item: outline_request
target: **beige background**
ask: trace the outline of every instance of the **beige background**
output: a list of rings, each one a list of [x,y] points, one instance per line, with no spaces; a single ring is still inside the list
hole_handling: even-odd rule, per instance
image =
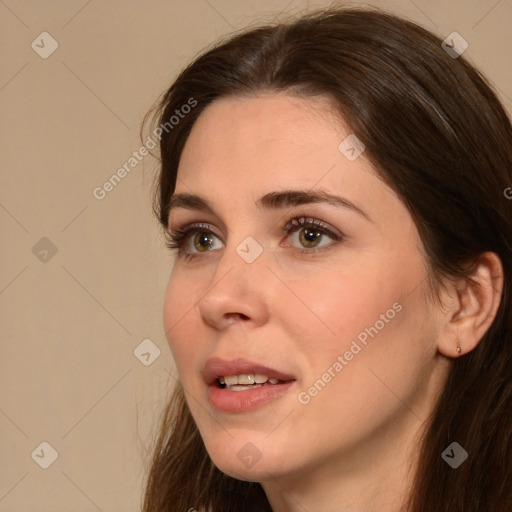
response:
[[[155,159],[146,156],[102,201],[93,197],[93,188],[100,187],[141,145],[138,133],[142,117],[173,77],[198,51],[221,36],[244,26],[331,2],[295,0],[174,0],[170,1],[0,0],[1,67],[0,84],[1,153],[0,222],[3,243],[0,273],[1,342],[0,405],[0,511],[139,511],[148,445],[174,373],[162,327],[162,300],[171,262],[151,213],[151,186],[156,167]],[[470,43],[466,54],[494,82],[508,110],[512,110],[511,32],[512,4],[511,0],[461,0],[453,1],[398,0],[372,3],[409,17],[444,37],[456,30]],[[45,30],[58,42],[58,49],[44,60],[30,45]],[[132,351],[145,339],[150,339],[162,354],[146,367]],[[44,470],[39,464],[52,459],[50,449],[38,445],[47,441],[59,455],[51,466]],[[157,348],[151,348],[145,358],[154,359]],[[43,236],[58,250],[53,254]]]

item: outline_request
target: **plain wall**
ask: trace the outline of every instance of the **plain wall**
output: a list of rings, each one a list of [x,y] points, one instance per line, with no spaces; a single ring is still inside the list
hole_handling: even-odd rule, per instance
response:
[[[140,148],[139,129],[144,114],[182,68],[201,49],[229,32],[299,11],[328,5],[332,2],[293,0],[176,0],[168,1],[6,0],[0,3],[1,64],[0,93],[1,147],[0,224],[2,235],[2,263],[0,267],[1,351],[0,396],[0,510],[8,512],[27,511],[75,512],[139,511],[149,445],[175,373],[162,326],[162,298],[172,263],[151,210],[152,185],[158,162],[149,156],[131,167],[128,159]],[[511,32],[512,3],[508,1],[395,0],[370,3],[413,19],[444,38],[456,30],[470,43],[465,55],[495,84],[506,107],[512,110]],[[131,171],[100,200],[92,194],[126,163]],[[46,470],[39,465],[51,459],[51,450],[40,443],[48,442],[59,456]],[[47,59],[39,55],[50,50],[52,41],[41,33],[47,31],[59,46]],[[145,339],[140,351],[153,362],[145,366],[133,353]]]

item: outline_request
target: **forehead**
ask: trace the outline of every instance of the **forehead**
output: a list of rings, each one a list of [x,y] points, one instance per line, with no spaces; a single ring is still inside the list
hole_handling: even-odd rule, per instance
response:
[[[216,100],[206,107],[194,125],[181,156],[178,174],[181,179],[194,180],[197,185],[206,181],[227,179],[230,183],[242,177],[246,183],[271,177],[274,181],[291,172],[295,180],[302,181],[304,185],[326,173],[332,166],[340,163],[339,144],[351,133],[328,99],[319,97],[303,99],[280,93],[249,97],[229,97]],[[360,158],[360,163],[350,168],[364,167],[367,172],[371,170],[369,163]]]

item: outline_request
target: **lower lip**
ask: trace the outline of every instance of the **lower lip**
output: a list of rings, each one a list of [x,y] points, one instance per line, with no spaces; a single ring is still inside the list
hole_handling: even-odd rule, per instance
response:
[[[222,412],[245,412],[254,409],[280,397],[285,394],[295,381],[290,381],[282,384],[264,385],[254,389],[250,389],[242,391],[231,391],[214,384],[208,387],[208,397],[210,402],[214,408]]]

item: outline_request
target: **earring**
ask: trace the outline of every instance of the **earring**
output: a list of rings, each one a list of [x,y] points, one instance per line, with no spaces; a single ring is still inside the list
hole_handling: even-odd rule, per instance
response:
[[[458,356],[460,356],[462,351],[460,343],[460,341],[457,336],[457,345],[456,349]]]

